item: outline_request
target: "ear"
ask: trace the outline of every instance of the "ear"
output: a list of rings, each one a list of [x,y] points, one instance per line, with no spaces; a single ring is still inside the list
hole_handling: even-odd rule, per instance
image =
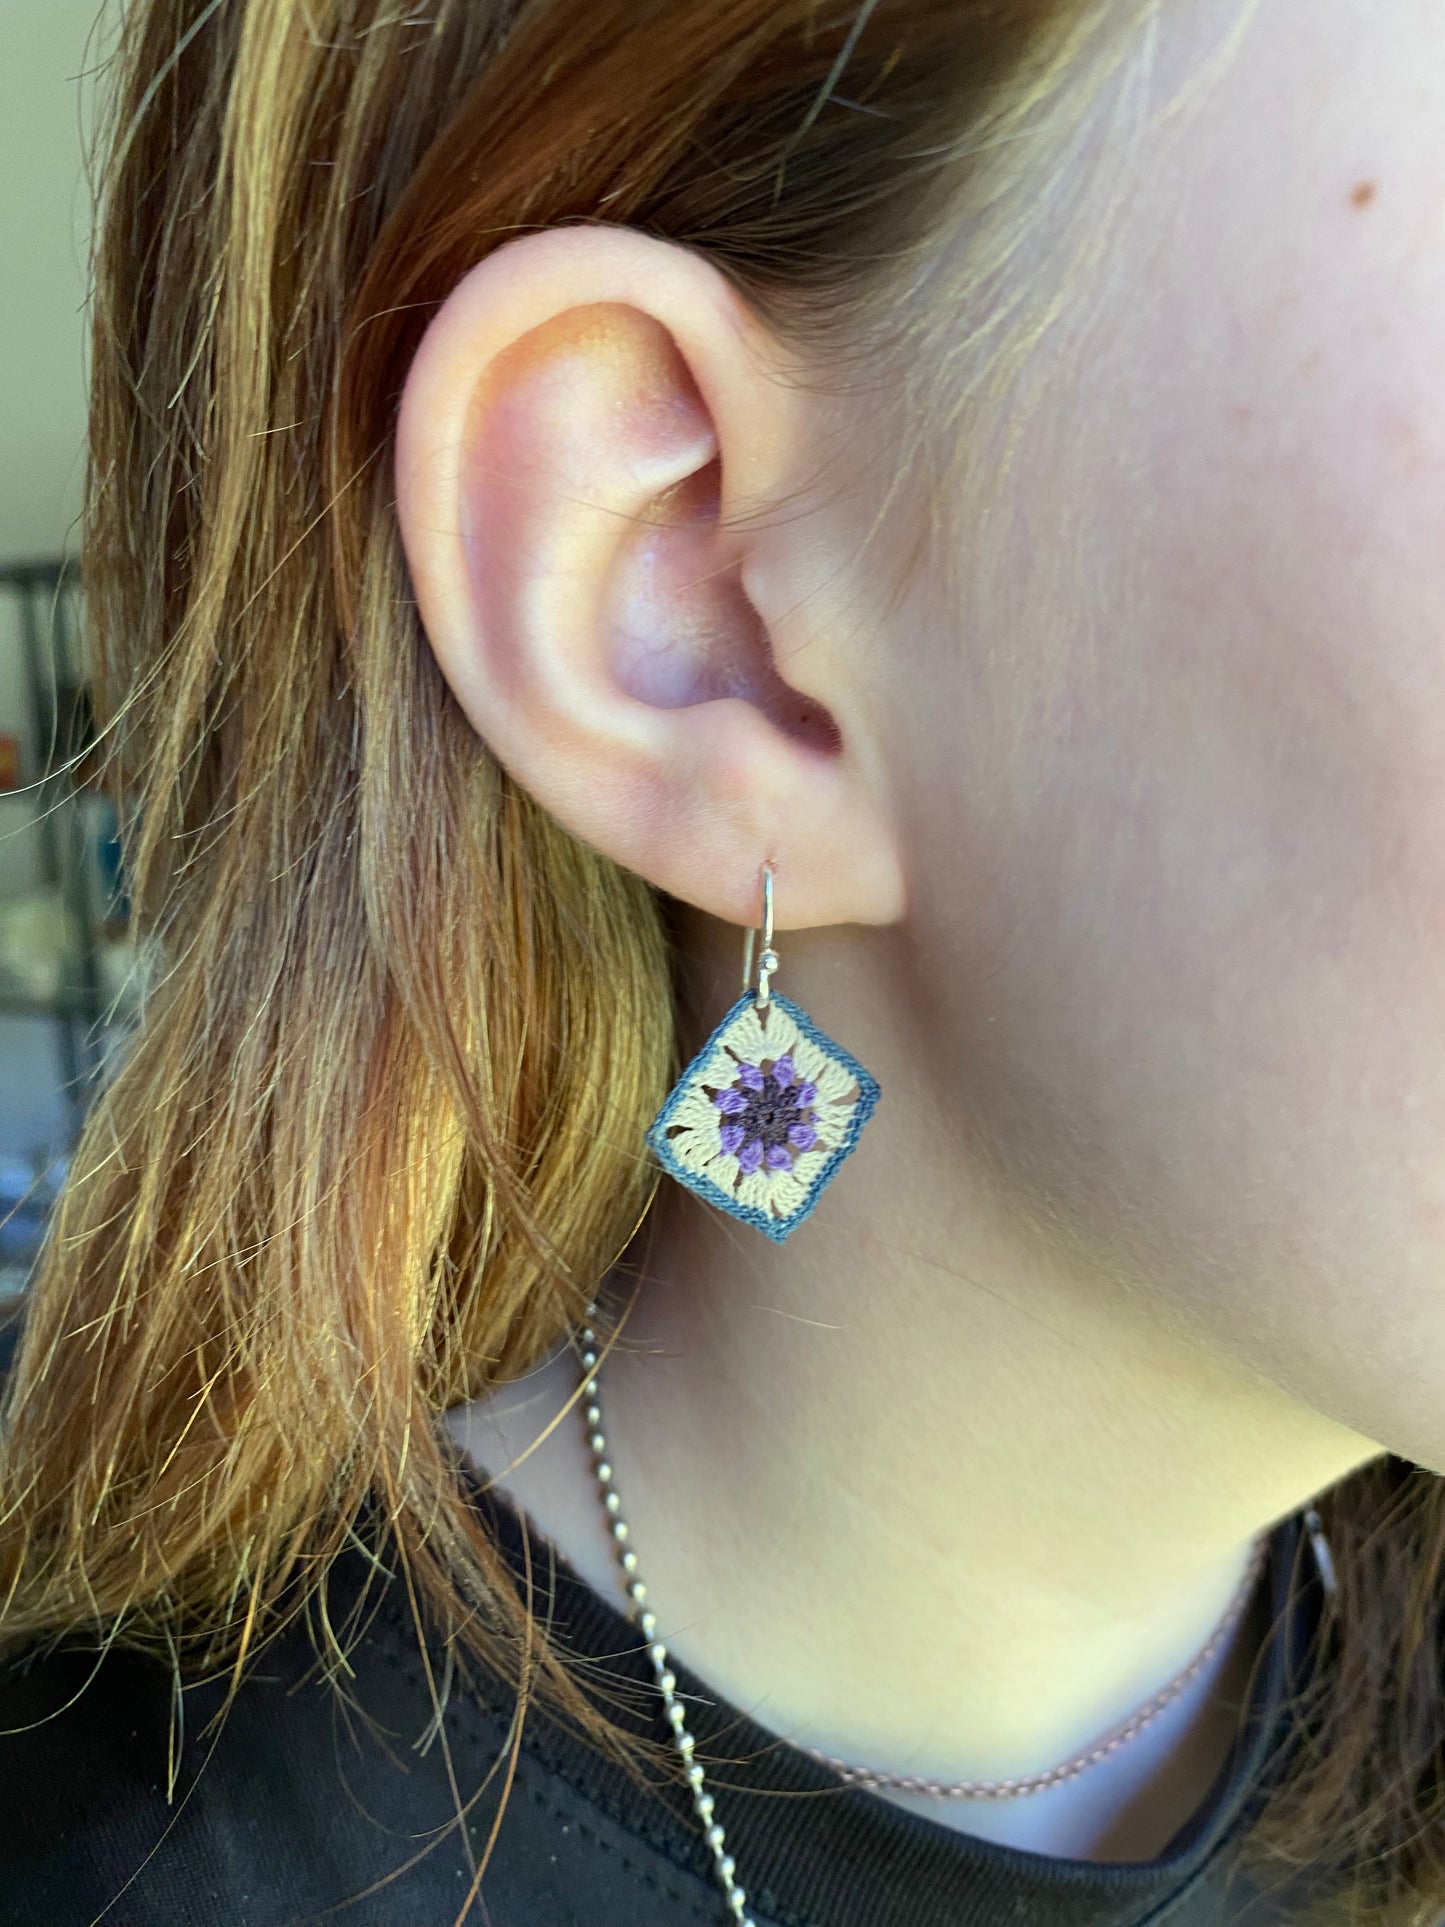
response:
[[[781,356],[724,276],[686,249],[619,227],[574,225],[512,239],[467,273],[433,317],[407,375],[397,425],[395,482],[400,531],[423,623],[443,674],[475,728],[515,779],[572,833],[674,896],[735,924],[756,920],[762,864],[774,865],[779,927],[895,921],[904,891],[879,754],[847,655],[861,640],[811,621],[806,572],[817,567],[818,533],[806,516],[757,513],[796,488],[811,446],[803,395],[780,376]]]

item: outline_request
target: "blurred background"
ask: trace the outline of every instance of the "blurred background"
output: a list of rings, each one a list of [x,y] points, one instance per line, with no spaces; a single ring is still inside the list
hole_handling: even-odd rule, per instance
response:
[[[86,1105],[123,1042],[132,1011],[135,964],[113,802],[96,787],[83,603],[77,579],[86,410],[86,285],[91,207],[84,161],[98,94],[95,72],[113,42],[116,0],[0,0],[0,479],[0,1298],[22,1290]]]

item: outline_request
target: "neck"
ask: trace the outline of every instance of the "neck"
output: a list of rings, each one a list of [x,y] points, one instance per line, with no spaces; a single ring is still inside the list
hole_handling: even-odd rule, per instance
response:
[[[600,1294],[604,1327],[622,1318],[622,1336],[601,1370],[608,1452],[666,1643],[718,1691],[791,1740],[876,1771],[988,1781],[1046,1771],[1087,1749],[1171,1681],[1209,1639],[1245,1574],[1258,1536],[1378,1449],[1304,1407],[1028,1220],[942,1108],[926,1051],[833,953],[788,941],[779,984],[867,1063],[884,1095],[860,1145],[809,1224],[776,1246],[667,1185],[636,1248]],[[1255,1613],[1175,1704],[1101,1766],[1022,1802],[940,1801],[900,1795],[932,1817],[1017,1844],[1101,1858],[1151,1857],[1200,1801],[1224,1756],[1264,1621]],[[698,1012],[725,1008],[735,968],[729,949],[702,973]],[[569,1480],[591,1478],[582,1451],[569,1448]]]
[[[623,1317],[623,1336],[601,1372],[608,1453],[668,1647],[727,1698],[794,1742],[873,1770],[947,1780],[1020,1778],[1070,1761],[1120,1724],[1186,1667],[1219,1624],[1250,1564],[1255,1535],[1291,1506],[1262,1489],[1253,1508],[1236,1503],[1247,1459],[1238,1435],[1221,1427],[1212,1468],[1179,1360],[1171,1424],[1130,1426],[1118,1340],[1076,1317],[1061,1327],[1037,1300],[1031,1314],[957,1281],[976,1323],[945,1317],[900,1335],[899,1307],[914,1314],[957,1274],[901,1257],[876,1226],[851,1216],[810,1258],[741,1251],[729,1231],[670,1204],[671,1226],[640,1264],[637,1286],[617,1280],[602,1302]],[[1234,1636],[1169,1708],[1106,1763],[1025,1802],[951,1802],[888,1794],[921,1813],[1012,1844],[1096,1858],[1150,1858],[1194,1810],[1229,1748],[1267,1618],[1261,1593]],[[1189,1464],[1162,1470],[1181,1434],[1198,1440]],[[1117,1372],[1080,1373],[1080,1358],[1112,1358]],[[1140,1340],[1136,1371],[1167,1372]]]

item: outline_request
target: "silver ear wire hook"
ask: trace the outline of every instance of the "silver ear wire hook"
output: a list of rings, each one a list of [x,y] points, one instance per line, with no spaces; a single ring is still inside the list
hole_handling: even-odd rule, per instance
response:
[[[773,947],[773,896],[774,878],[771,864],[763,863],[761,876],[762,904],[760,931],[750,926],[745,936],[742,987],[744,991],[753,990],[757,1007],[766,1008],[770,997],[770,977],[779,967],[779,958]],[[756,983],[754,979],[754,953],[759,933],[761,937],[761,951],[757,958]]]
[[[788,996],[771,994],[771,979],[780,963],[773,946],[774,872],[766,862],[758,870],[761,899],[759,922],[745,931],[742,990],[712,1034],[678,1078],[647,1132],[647,1144],[665,1171],[707,1203],[780,1243],[809,1216],[843,1159],[850,1155],[881,1094],[873,1076]]]

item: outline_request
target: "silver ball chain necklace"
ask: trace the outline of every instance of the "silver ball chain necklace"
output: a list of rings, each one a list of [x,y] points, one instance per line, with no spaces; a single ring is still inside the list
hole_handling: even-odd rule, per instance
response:
[[[608,1462],[598,1377],[597,1335],[590,1321],[582,1330],[582,1413],[602,1504],[630,1601],[626,1616],[641,1630],[674,1740],[731,1917],[743,1927],[757,1927],[747,1908],[747,1894],[737,1880],[735,1859],[726,1849],[726,1832],[715,1816],[715,1799],[706,1789],[704,1772],[694,1758],[696,1739],[689,1731],[664,1642],[657,1635],[657,1621],[622,1512],[612,1466]],[[1069,1762],[1036,1775],[993,1782],[941,1782],[859,1768],[812,1748],[798,1749],[836,1771],[845,1782],[865,1789],[887,1787],[944,1798],[1010,1798],[1037,1791],[1067,1780],[1105,1758],[1140,1731],[1193,1680],[1219,1649],[1246,1609],[1268,1555],[1269,1537],[1260,1537],[1243,1580],[1212,1636],[1190,1664],[1166,1687],[1105,1740]],[[1311,1505],[1303,1516],[1327,1591],[1336,1591],[1332,1561],[1317,1512]],[[596,1300],[587,1303],[588,1321],[598,1316]]]

